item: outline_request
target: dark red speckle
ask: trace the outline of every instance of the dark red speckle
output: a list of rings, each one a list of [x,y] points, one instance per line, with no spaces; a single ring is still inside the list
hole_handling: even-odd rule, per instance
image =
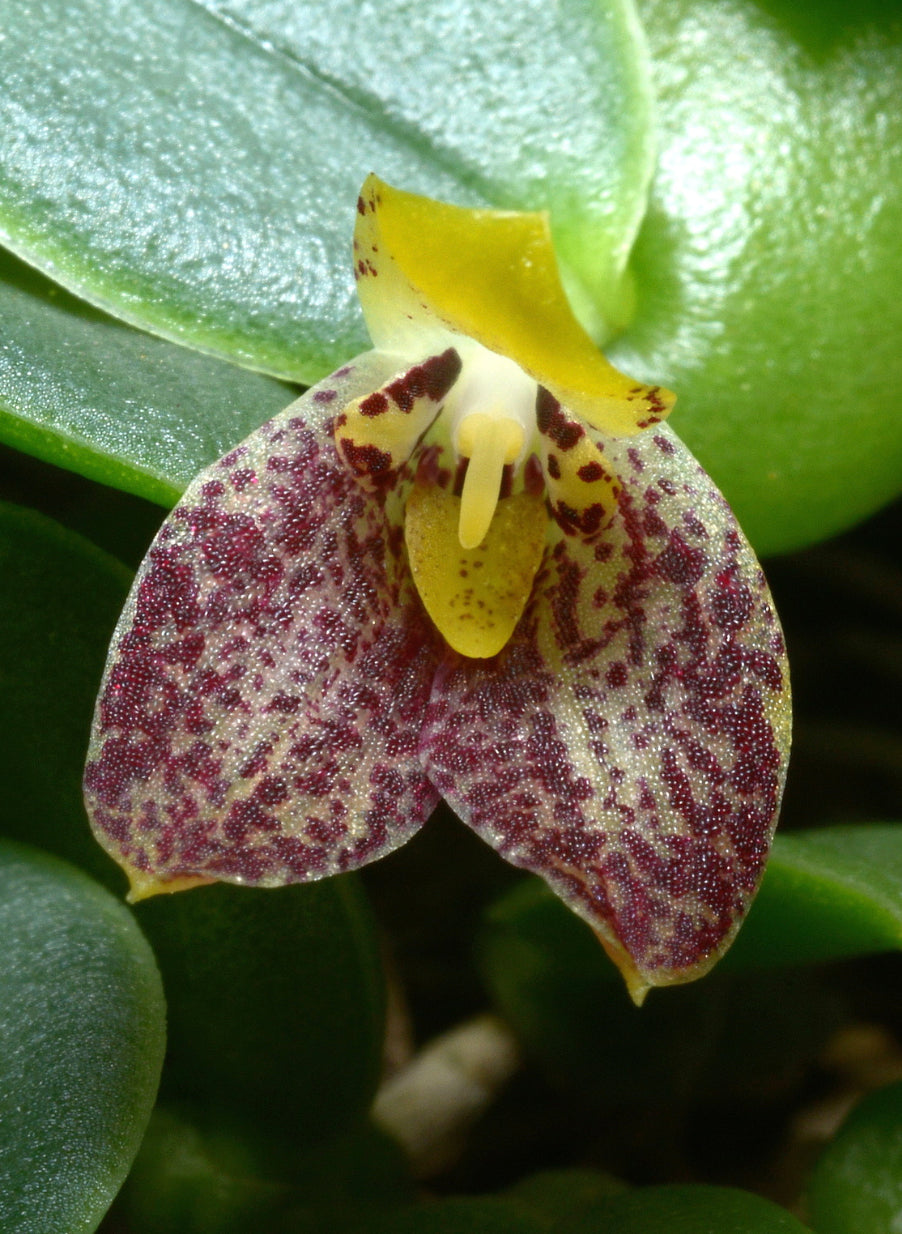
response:
[[[382,477],[389,478],[393,473],[391,454],[373,445],[358,445],[348,438],[342,438],[340,443],[344,457],[352,471],[359,476],[367,476],[371,478]]]
[[[606,672],[605,679],[608,685],[612,688],[620,688],[626,685],[629,677],[627,667],[621,662],[617,662],[609,666]]]
[[[678,531],[672,531],[667,546],[655,561],[654,567],[658,576],[683,587],[692,587],[702,578],[707,565],[707,554],[701,549],[689,545]]]
[[[752,595],[748,586],[737,578],[734,571],[728,570],[719,574],[716,579],[717,589],[711,599],[712,621],[724,631],[735,631],[741,628],[750,617],[753,607]]]
[[[547,389],[539,385],[536,403],[536,411],[537,425],[540,432],[551,439],[560,449],[566,451],[572,448],[584,435],[584,430],[580,424],[566,417],[559,403]]]
[[[371,394],[360,402],[359,406],[359,410],[361,414],[367,417],[376,417],[385,413],[389,407],[389,402],[385,393],[377,391]]]
[[[456,349],[450,348],[441,354],[431,357],[419,365],[413,367],[385,387],[385,392],[403,412],[411,411],[416,401],[427,396],[432,402],[441,402],[459,376],[463,364]]]

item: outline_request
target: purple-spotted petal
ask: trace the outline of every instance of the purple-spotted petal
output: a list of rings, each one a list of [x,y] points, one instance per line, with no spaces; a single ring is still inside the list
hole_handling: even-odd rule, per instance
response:
[[[461,363],[458,353],[452,348],[397,373],[383,388],[368,392],[339,411],[334,422],[335,441],[343,461],[369,492],[380,492],[398,483],[399,475],[420,440],[438,415],[445,397],[460,373]]]
[[[592,537],[560,534],[536,582],[532,600],[509,646],[490,662],[446,664],[437,675],[423,746],[424,767],[454,810],[509,861],[540,874],[569,905],[589,922],[621,969],[637,1002],[650,986],[689,980],[704,973],[726,949],[748,908],[763,871],[782,791],[789,743],[789,691],[783,641],[761,570],[721,495],[674,435],[664,428],[628,440],[598,442],[623,485],[613,523]]]
[[[114,637],[95,717],[85,781],[87,803],[98,838],[128,871],[136,897],[212,879],[270,886],[312,879],[361,865],[397,847],[422,824],[438,800],[415,755],[439,646],[404,569],[401,495],[393,491],[378,500],[364,493],[336,452],[332,432],[333,417],[345,404],[384,383],[398,363],[377,353],[368,353],[312,390],[195,480],[164,524],[142,566]]]

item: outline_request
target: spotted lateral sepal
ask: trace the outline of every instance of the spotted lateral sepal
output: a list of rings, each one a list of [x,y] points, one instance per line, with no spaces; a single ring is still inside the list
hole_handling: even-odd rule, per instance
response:
[[[398,374],[378,389],[355,399],[341,410],[335,421],[335,440],[339,453],[355,477],[369,490],[376,491],[397,483],[400,471],[440,411],[445,397],[461,372],[461,358],[455,349],[449,347],[443,353],[430,357]]]
[[[565,534],[594,538],[608,527],[613,519],[622,487],[601,446],[585,424],[567,410],[544,388],[540,387],[537,396],[536,419],[549,511]]]
[[[790,695],[784,643],[762,572],[722,496],[674,435],[663,428],[634,440],[598,442],[622,486],[613,520],[601,537],[560,533],[545,559],[518,629],[500,656],[478,664],[442,663],[433,689],[422,747],[426,772],[457,814],[511,862],[539,874],[597,932],[639,1003],[649,987],[693,980],[714,965],[738,930],[762,876],[784,783],[790,736]]]
[[[364,493],[336,452],[332,434],[335,411],[385,383],[396,362],[370,352],[313,389],[195,479],[163,525],[139,572],[115,634],[95,715],[85,779],[86,801],[98,839],[131,875],[135,898],[212,879],[268,886],[312,879],[358,866],[398,846],[423,823],[438,799],[416,756],[422,716],[436,664],[439,643],[417,600],[403,562],[402,507],[394,493],[377,501]]]

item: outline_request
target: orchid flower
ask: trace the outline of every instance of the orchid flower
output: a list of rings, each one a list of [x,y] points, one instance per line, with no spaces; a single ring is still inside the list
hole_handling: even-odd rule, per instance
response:
[[[130,875],[133,899],[217,880],[266,887],[317,879],[381,858],[417,832],[441,797],[510,863],[536,873],[594,929],[638,1003],[649,987],[690,980],[708,970],[730,943],[760,882],[779,805],[789,741],[789,692],[783,641],[761,569],[720,492],[663,422],[674,396],[625,376],[607,362],[575,319],[562,290],[545,215],[463,209],[401,192],[370,176],[359,200],[354,244],[359,296],[374,347],[327,378],[196,478],[164,523],[144,561],[114,636],[94,722],[84,785],[96,836]]]

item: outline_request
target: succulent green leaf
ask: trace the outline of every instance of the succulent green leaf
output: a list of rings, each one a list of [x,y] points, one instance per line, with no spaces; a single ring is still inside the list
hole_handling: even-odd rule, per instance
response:
[[[779,835],[758,897],[726,963],[736,967],[815,962],[902,948],[902,825],[898,824],[857,824]]]
[[[788,1212],[759,1196],[733,1188],[696,1185],[675,1185],[642,1188],[612,1199],[596,1213],[567,1226],[567,1234],[701,1234],[710,1231],[720,1234],[805,1234],[807,1228]]]
[[[259,1128],[186,1109],[160,1106],[155,1112],[135,1163],[115,1208],[131,1234],[269,1234],[293,1234],[297,1231],[339,1231],[342,1216],[408,1202],[414,1192],[399,1148],[381,1132],[366,1123],[355,1127],[347,1134],[310,1145],[299,1154],[292,1134],[277,1140],[260,1134]],[[366,1230],[365,1219],[355,1228]]]
[[[171,506],[193,475],[294,399],[295,391],[285,384],[137,331],[80,301],[8,253],[0,250],[0,439],[17,448],[100,481]]]
[[[165,1017],[162,989],[153,956],[128,910],[80,871],[37,851],[4,841],[0,843],[0,1111],[0,1228],[13,1234],[86,1234],[95,1230],[125,1176],[140,1143],[154,1100],[164,1053]]]
[[[356,880],[346,875],[319,883],[262,891],[218,884],[140,902],[135,911],[158,957],[169,1005],[169,1051],[165,1082],[169,1096],[198,1102],[271,1128],[289,1127],[298,1144],[318,1141],[342,1131],[368,1108],[375,1090],[381,1055],[384,997],[381,964],[373,923]]]
[[[261,1160],[266,1147],[232,1126],[215,1125],[206,1135],[178,1112],[159,1106],[154,1112],[137,1157],[115,1208],[131,1232],[142,1234],[242,1234],[249,1230],[265,1232],[283,1211],[291,1189],[268,1174]]]
[[[760,553],[788,550],[833,533],[879,507],[902,488],[902,419],[890,414],[902,376],[902,303],[897,291],[902,274],[902,109],[902,13],[897,5],[871,0],[852,6],[824,0],[798,5],[792,0],[641,0],[639,7],[650,43],[658,98],[659,160],[650,206],[633,257],[637,302],[633,324],[609,354],[626,371],[660,381],[679,395],[672,425],[716,480]]]
[[[469,204],[550,208],[565,279],[583,319],[602,337],[633,316],[612,355],[626,370],[668,383],[680,396],[674,424],[729,497],[760,553],[790,549],[845,527],[897,493],[902,466],[902,425],[886,412],[900,379],[899,232],[902,220],[899,9],[871,0],[852,9],[826,0],[799,9],[787,0],[642,0],[659,95],[659,167],[654,196],[632,262],[635,299],[619,274],[643,210],[650,168],[649,95],[644,48],[628,1],[426,6],[407,0],[376,6],[278,0],[158,0],[131,4],[110,22],[87,0],[78,5],[29,5],[0,44],[0,235],[55,279],[126,320],[247,365],[309,381],[360,348],[363,336],[346,258],[355,193],[371,168],[409,188]],[[167,503],[213,447],[195,455],[196,438],[221,440],[219,418],[199,396],[182,409],[161,376],[156,400],[143,389],[134,398],[154,414],[67,419],[64,375],[43,359],[29,380],[26,345],[7,367],[23,392],[0,395],[15,417],[0,428],[13,444]],[[228,371],[213,378],[210,402],[236,408],[235,441],[269,413],[268,393],[227,387]]]
[[[131,575],[119,562],[52,520],[23,508],[0,502],[0,648],[0,772],[5,786],[0,807],[0,834],[47,848],[83,867],[113,889],[125,888],[121,872],[93,840],[84,810],[81,787],[88,723],[103,667],[111,629],[127,592]]]
[[[376,7],[352,2],[198,4],[190,0],[76,0],[65,5],[38,2],[21,9],[0,43],[0,240],[76,294],[148,330],[277,375],[311,381],[362,349],[364,335],[353,289],[349,249],[357,190],[370,170],[405,188],[463,203],[553,209],[559,220],[559,249],[585,309],[615,314],[618,278],[644,206],[651,161],[647,66],[643,42],[630,0],[457,4],[451,9],[404,0]]]
[[[819,1159],[809,1184],[808,1205],[812,1227],[821,1234],[888,1234],[900,1228],[902,1217],[902,1083],[896,1083],[866,1097],[852,1112]]]
[[[554,1181],[547,1189],[543,1179],[528,1180],[523,1194],[532,1196],[535,1206],[511,1192],[475,1197],[452,1197],[391,1210],[359,1212],[348,1222],[338,1220],[328,1226],[338,1234],[493,1234],[709,1234],[806,1234],[806,1227],[781,1208],[753,1194],[730,1188],[699,1186],[649,1187],[613,1195],[601,1175],[593,1185],[587,1172],[578,1173],[575,1184],[582,1195],[564,1197],[555,1217],[546,1204],[558,1188]],[[315,1230],[317,1226],[290,1226],[291,1234]]]
[[[333,1220],[329,1228],[337,1234],[543,1234],[548,1229],[542,1222],[502,1197],[488,1195],[475,1197],[458,1196],[391,1209],[373,1209]],[[304,1223],[291,1230],[289,1234],[314,1234],[319,1227]]]
[[[572,1168],[545,1171],[522,1179],[504,1193],[504,1199],[511,1204],[522,1209],[550,1232],[562,1227],[566,1229],[582,1215],[592,1213],[611,1197],[624,1192],[627,1186],[612,1176],[593,1170]]]

